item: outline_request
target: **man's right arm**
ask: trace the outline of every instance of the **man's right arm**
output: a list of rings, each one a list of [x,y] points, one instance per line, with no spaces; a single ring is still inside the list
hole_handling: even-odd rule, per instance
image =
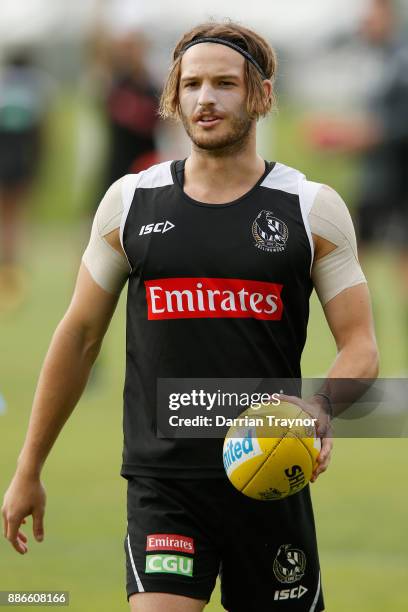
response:
[[[19,530],[26,516],[33,515],[33,531],[38,542],[43,539],[43,520],[45,505],[45,491],[40,480],[41,471],[49,452],[83,392],[92,366],[98,354],[105,334],[115,309],[122,288],[129,273],[129,266],[120,244],[118,224],[106,226],[105,231],[95,232],[95,228],[104,226],[103,219],[112,217],[110,213],[118,208],[119,181],[109,189],[98,209],[89,244],[83,258],[71,303],[54,334],[39,377],[26,438],[18,459],[16,472],[4,498],[2,510],[4,534],[18,553],[24,554],[27,550],[27,537]]]
[[[58,435],[74,408],[84,389],[92,366],[99,351],[104,335],[114,311],[118,297],[108,293],[99,287],[93,280],[83,263],[79,273],[73,298],[67,312],[55,331],[41,371],[33,403],[32,411],[25,441],[18,460],[16,472],[4,499],[3,510],[3,520],[4,534],[18,552],[25,553],[27,548],[19,533],[19,527],[26,516],[33,514],[33,528],[35,536],[41,540],[43,533],[42,519],[45,505],[45,494],[40,481],[40,474],[46,458]]]

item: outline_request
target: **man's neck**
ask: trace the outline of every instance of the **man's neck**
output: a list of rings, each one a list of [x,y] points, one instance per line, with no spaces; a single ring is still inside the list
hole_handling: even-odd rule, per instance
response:
[[[216,155],[212,152],[193,148],[191,154],[186,161],[184,179],[184,189],[187,194],[196,199],[213,203],[221,203],[235,199],[243,195],[253,187],[264,173],[265,169],[264,159],[256,153],[254,148],[242,150],[232,155]]]

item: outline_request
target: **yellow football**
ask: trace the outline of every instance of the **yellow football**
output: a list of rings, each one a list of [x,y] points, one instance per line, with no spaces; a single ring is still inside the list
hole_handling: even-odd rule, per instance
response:
[[[259,500],[279,500],[296,493],[307,485],[315,468],[321,447],[320,439],[316,436],[315,419],[297,405],[283,401],[277,406],[270,404],[257,409],[251,407],[234,420],[226,435],[223,447],[223,462],[228,477],[234,487],[249,497]]]

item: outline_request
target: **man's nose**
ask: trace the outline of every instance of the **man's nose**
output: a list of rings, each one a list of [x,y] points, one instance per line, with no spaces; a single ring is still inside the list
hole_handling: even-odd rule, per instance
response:
[[[214,105],[216,101],[214,89],[208,84],[203,83],[200,88],[197,103],[202,106]]]

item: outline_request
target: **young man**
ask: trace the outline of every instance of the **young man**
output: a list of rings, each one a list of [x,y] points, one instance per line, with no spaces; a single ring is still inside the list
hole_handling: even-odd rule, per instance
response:
[[[324,610],[312,509],[308,487],[295,495],[274,503],[257,502],[236,491],[226,479],[222,464],[222,440],[173,440],[156,438],[156,383],[158,378],[249,378],[300,378],[300,357],[305,342],[310,293],[315,285],[339,351],[327,377],[375,377],[377,370],[377,355],[367,285],[358,263],[352,224],[344,203],[332,189],[309,181],[299,172],[278,163],[266,162],[256,154],[255,120],[269,111],[273,100],[272,82],[276,64],[273,50],[258,34],[234,24],[203,24],[183,36],[174,51],[174,62],[161,101],[162,116],[179,116],[193,144],[188,160],[162,163],[136,175],[128,175],[112,185],[99,206],[71,305],[57,329],[40,376],[27,437],[3,505],[4,533],[18,553],[27,552],[27,538],[19,528],[25,517],[32,514],[34,535],[42,540],[45,493],[39,476],[48,452],[81,395],[123,286],[128,278],[127,327],[127,360],[124,425],[125,443],[122,473],[128,480],[128,531],[125,541],[128,574],[127,591],[132,611],[201,611],[211,594],[220,569],[223,606],[231,612],[269,610]],[[327,397],[313,397],[306,408],[318,418],[323,445],[313,480],[328,467],[332,441],[323,435],[328,426]],[[280,308],[269,306],[272,293]]]

